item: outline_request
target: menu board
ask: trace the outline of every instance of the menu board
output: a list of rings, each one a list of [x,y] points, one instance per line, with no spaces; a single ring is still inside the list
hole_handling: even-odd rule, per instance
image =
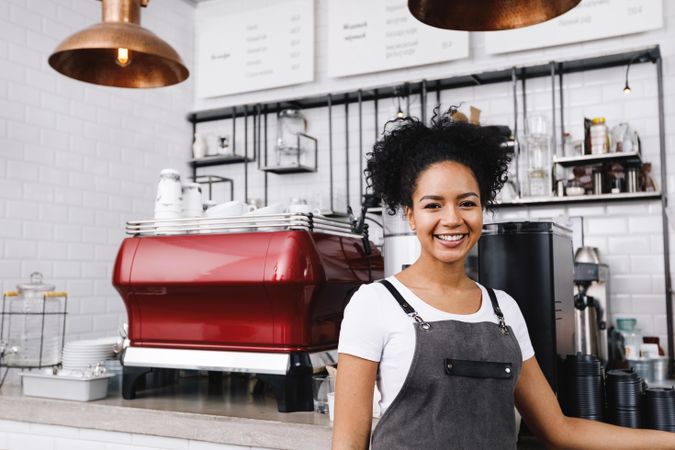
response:
[[[312,81],[314,76],[314,0],[286,0],[282,2],[263,2],[254,0],[247,2],[233,2],[229,0],[198,3],[195,20],[196,32],[196,94],[198,98],[206,98],[289,85]]]
[[[663,24],[663,7],[662,0],[583,0],[579,5],[568,12],[552,20],[539,24],[519,29],[485,33],[485,45],[486,53],[493,54],[517,51],[605,38],[661,28]]]
[[[444,30],[425,25],[413,17],[408,9],[406,0],[328,0],[328,51],[327,56],[329,76],[337,77],[388,70],[465,58],[469,55],[468,32]]]

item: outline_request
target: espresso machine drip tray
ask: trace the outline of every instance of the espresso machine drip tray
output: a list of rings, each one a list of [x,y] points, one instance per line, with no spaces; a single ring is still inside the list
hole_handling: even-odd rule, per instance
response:
[[[186,369],[274,375],[286,375],[291,365],[291,353],[234,352],[162,348],[126,347],[121,359],[124,367],[148,367],[174,369]],[[333,365],[337,363],[337,349],[306,354],[313,373],[323,370],[327,365]]]

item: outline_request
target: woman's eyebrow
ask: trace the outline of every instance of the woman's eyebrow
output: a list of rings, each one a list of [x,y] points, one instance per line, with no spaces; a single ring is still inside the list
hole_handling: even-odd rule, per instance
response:
[[[420,198],[419,201],[428,200],[434,200],[439,201],[444,199],[444,197],[439,195],[425,195]],[[464,199],[468,197],[475,197],[479,198],[479,195],[473,192],[467,192],[457,196],[458,199]]]
[[[425,195],[419,199],[419,201],[428,200],[443,200],[444,198],[443,196],[437,195]]]

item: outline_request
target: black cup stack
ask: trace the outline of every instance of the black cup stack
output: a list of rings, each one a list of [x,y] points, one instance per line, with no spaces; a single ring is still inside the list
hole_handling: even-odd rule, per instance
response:
[[[575,355],[567,355],[565,363],[567,373],[566,412],[567,415],[593,420],[602,421],[604,416],[603,385],[603,369],[601,361],[594,356],[578,353]]]
[[[620,426],[634,428],[639,428],[643,425],[642,414],[642,401],[644,386],[644,382],[636,372],[632,369],[618,369],[607,371],[607,408],[609,422]]]
[[[665,388],[654,387],[645,389],[644,402],[644,407],[646,418],[645,426],[652,429],[673,432],[675,432],[675,390],[673,387]]]

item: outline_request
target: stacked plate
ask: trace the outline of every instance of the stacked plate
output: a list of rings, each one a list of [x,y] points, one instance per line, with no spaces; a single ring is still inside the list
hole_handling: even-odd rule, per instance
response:
[[[96,339],[72,341],[66,343],[63,351],[63,369],[75,371],[84,370],[91,366],[95,366],[96,363],[115,358],[113,347],[119,338],[115,337],[106,337]]]

